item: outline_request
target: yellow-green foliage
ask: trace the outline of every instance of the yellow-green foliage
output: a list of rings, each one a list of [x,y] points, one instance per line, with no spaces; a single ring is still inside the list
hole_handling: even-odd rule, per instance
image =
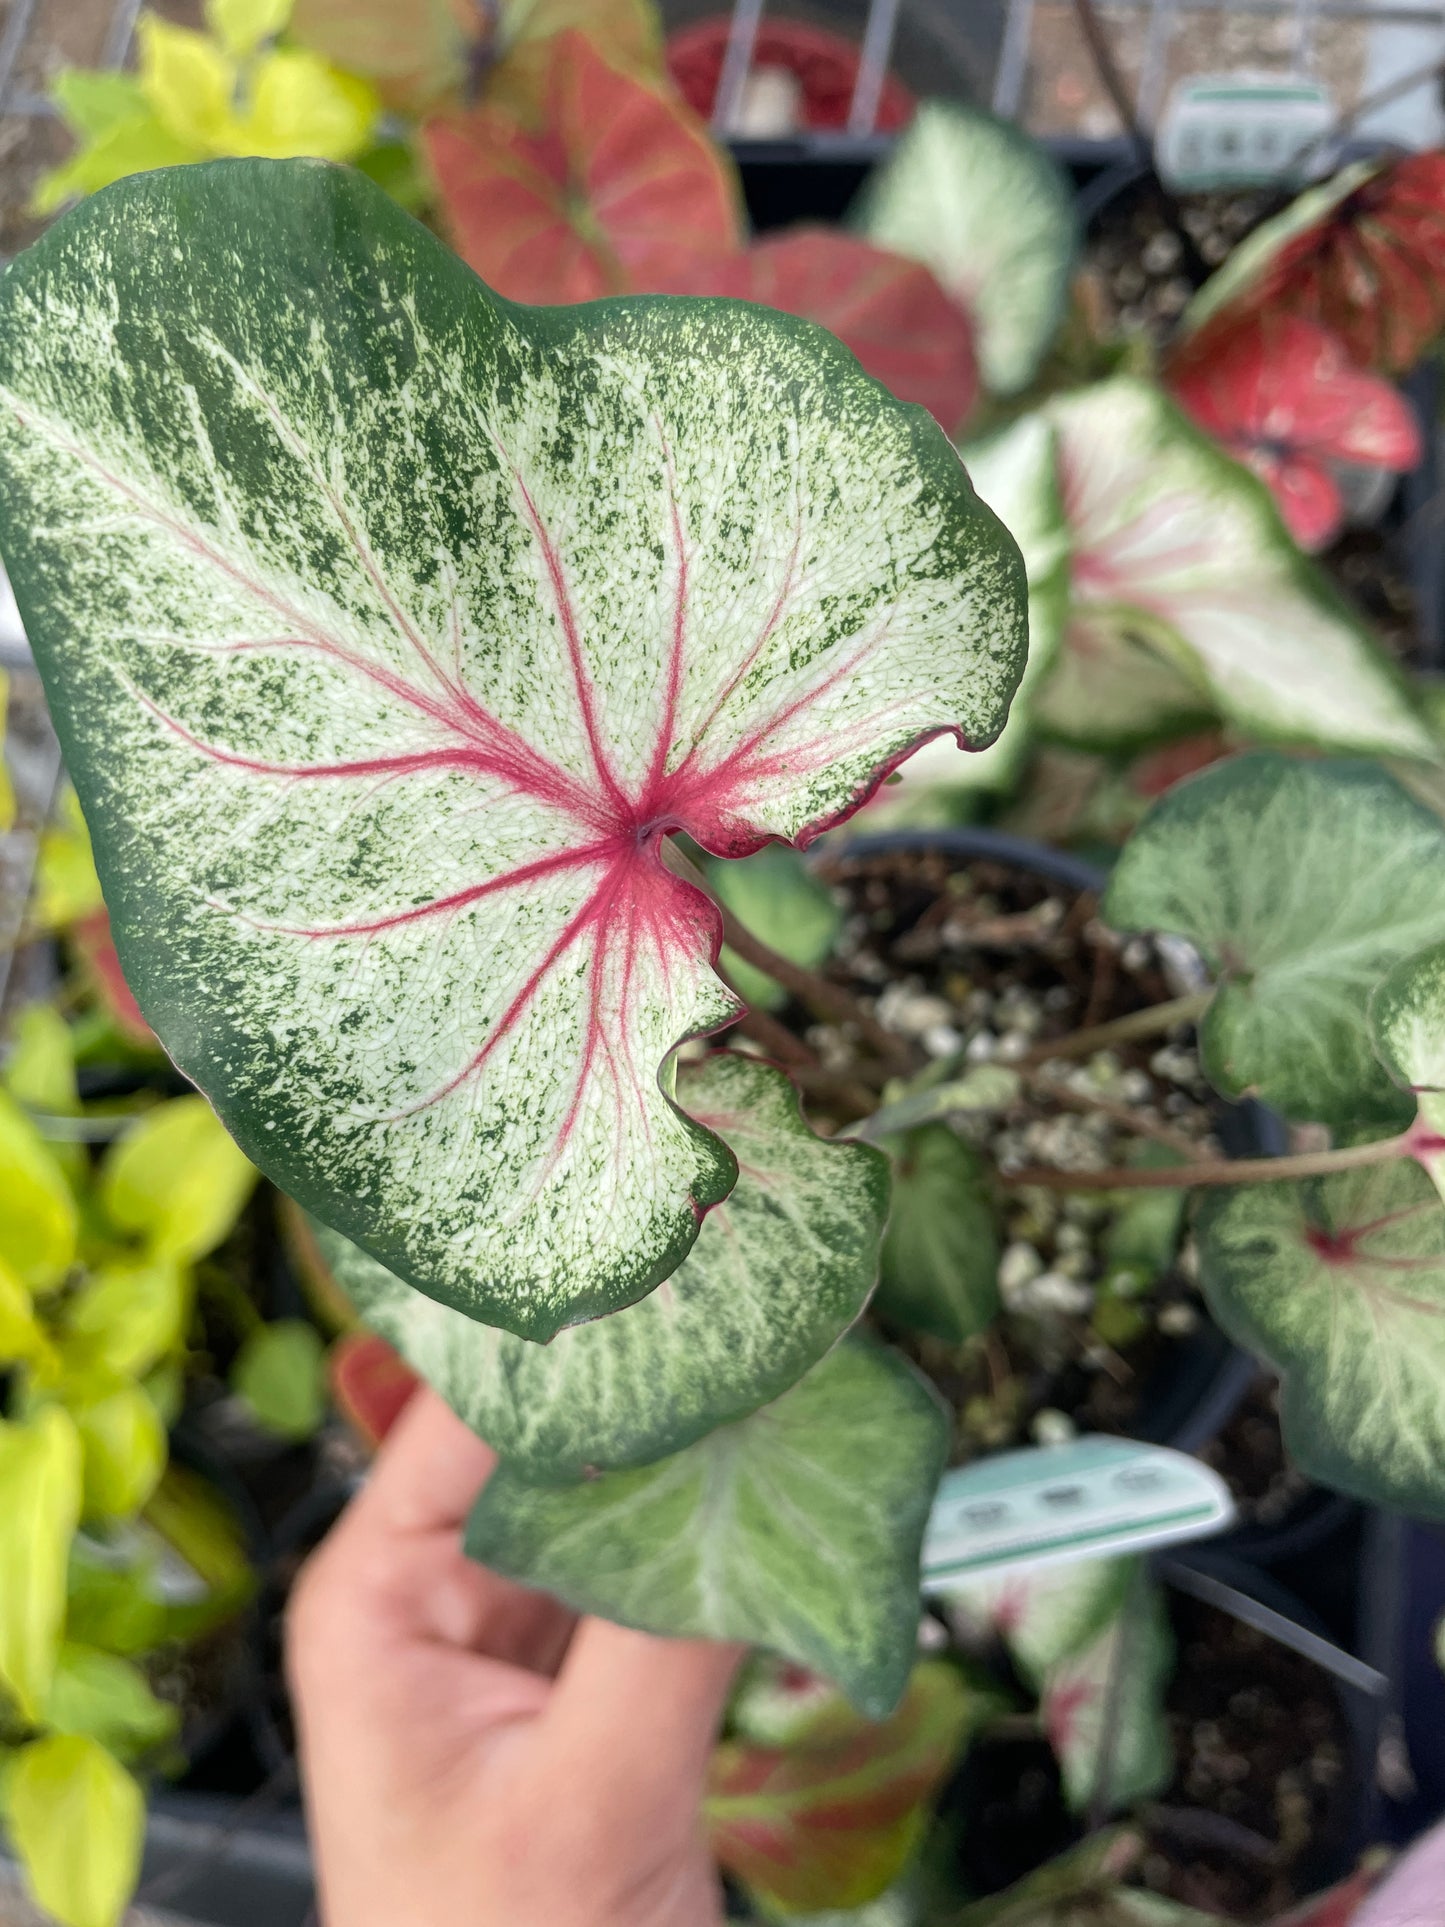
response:
[[[381,106],[372,84],[344,72],[310,50],[274,42],[290,17],[292,0],[206,0],[204,33],[183,29],[147,13],[140,19],[138,71],[134,75],[71,69],[58,76],[52,96],[80,146],[69,159],[42,179],[34,204],[40,214],[138,171],[224,156],[315,157],[343,161],[355,159],[370,145]]]

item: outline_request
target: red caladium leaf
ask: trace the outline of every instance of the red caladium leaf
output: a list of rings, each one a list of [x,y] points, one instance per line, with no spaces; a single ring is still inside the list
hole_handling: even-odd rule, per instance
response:
[[[867,372],[885,384],[899,399],[924,405],[950,434],[962,425],[978,394],[978,379],[970,317],[946,294],[930,269],[836,229],[802,228],[760,241],[743,253],[684,267],[656,283],[657,291],[734,297],[760,303],[825,325],[851,349]]]
[[[77,919],[72,925],[69,934],[97,996],[122,1035],[136,1045],[154,1045],[155,1039],[125,978],[115,946],[108,913],[102,908]]]
[[[501,295],[527,304],[573,303],[661,284],[680,261],[736,252],[742,240],[739,192],[730,165],[689,110],[654,87],[613,67],[577,32],[566,32],[549,43],[543,131],[535,133],[507,109],[493,105],[429,121],[422,133],[453,241],[465,260]]]
[[[332,1345],[328,1358],[328,1372],[332,1394],[338,1408],[372,1447],[380,1446],[422,1381],[386,1341],[370,1332],[346,1333]]]
[[[0,527],[7,566],[85,809],[126,975],[156,1032],[247,1152],[287,1192],[400,1279],[471,1315],[532,1338],[637,1301],[678,1268],[738,1173],[732,1150],[679,1103],[672,1052],[739,1009],[712,966],[721,936],[716,907],[663,859],[674,830],[720,857],[813,840],[923,740],[947,730],[984,745],[1000,731],[1024,655],[1022,563],[945,438],[923,412],[896,404],[825,331],[754,305],[645,298],[550,309],[505,303],[362,176],[310,163],[239,162],[139,176],[79,205],[0,281]]]
[[[1198,327],[1211,317],[1261,307],[1287,310],[1330,329],[1356,364],[1395,374],[1410,368],[1445,328],[1445,152],[1428,152],[1387,163],[1361,162],[1300,196],[1283,214],[1257,229],[1198,294],[1185,319]]]
[[[1267,483],[1294,538],[1307,550],[1325,546],[1338,532],[1345,515],[1342,498],[1330,464],[1338,460],[1406,471],[1420,460],[1421,442],[1413,411],[1393,385],[1349,362],[1338,340],[1327,330],[1301,316],[1265,308],[1232,321],[1224,317],[1187,340],[1170,373],[1170,387],[1187,414]]]
[[[1325,1892],[1313,1896],[1272,1923],[1270,1927],[1349,1927],[1376,1883],[1378,1876],[1377,1868],[1365,1867]],[[1400,1927],[1407,1927],[1408,1915],[1399,1915]]]
[[[812,130],[841,130],[846,126],[860,63],[860,49],[852,42],[825,29],[796,20],[762,20],[753,43],[751,70],[782,69],[796,78],[798,84],[801,127]],[[667,65],[684,98],[704,120],[711,118],[732,24],[730,16],[721,15],[669,34],[666,51]],[[885,76],[874,128],[885,133],[898,132],[912,118],[914,97],[893,75]]]
[[[881,1724],[864,1721],[835,1693],[830,1709],[819,1710],[796,1745],[770,1748],[738,1740],[721,1743],[714,1756],[705,1811],[713,1853],[721,1865],[764,1899],[793,1912],[859,1907],[877,1896],[897,1877],[917,1841],[927,1803],[947,1774],[976,1712],[970,1691],[954,1668],[936,1660],[917,1666],[899,1710]]]

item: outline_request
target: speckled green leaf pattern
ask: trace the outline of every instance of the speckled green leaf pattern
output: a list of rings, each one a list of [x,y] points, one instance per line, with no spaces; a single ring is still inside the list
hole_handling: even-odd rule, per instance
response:
[[[1075,736],[1124,741],[1183,724],[1201,709],[1215,711],[1254,737],[1434,758],[1438,749],[1367,630],[1294,546],[1264,485],[1195,429],[1159,388],[1122,375],[1064,396],[1046,408],[1059,436],[1059,478],[1071,535],[1071,607],[1061,664],[1048,690],[1048,720]]]
[[[778,1071],[741,1055],[719,1054],[680,1068],[678,1096],[689,1114],[730,1143],[741,1165],[737,1188],[711,1213],[683,1266],[638,1305],[563,1332],[545,1347],[480,1324],[416,1294],[338,1234],[319,1227],[317,1243],[362,1316],[521,1474],[540,1482],[566,1481],[592,1470],[649,1463],[782,1394],[823,1355],[860,1312],[876,1279],[889,1184],[886,1158],[865,1146],[820,1140],[803,1121],[791,1083]]]
[[[1027,385],[1049,345],[1061,319],[1076,247],[1077,231],[1069,183],[1048,152],[1015,128],[960,102],[923,102],[892,155],[866,187],[856,224],[875,243],[923,262],[974,318],[984,385],[997,394],[1010,394]]]
[[[1127,1595],[1123,1607],[1091,1641],[1047,1670],[1042,1683],[1039,1712],[1060,1766],[1067,1803],[1077,1812],[1088,1812],[1097,1800],[1105,1811],[1119,1811],[1166,1787],[1174,1773],[1174,1754],[1162,1699],[1174,1666],[1173,1642],[1162,1597],[1152,1586],[1136,1582]]]
[[[1281,1418],[1288,1452],[1311,1477],[1369,1501],[1422,1517],[1445,1518],[1445,1209],[1425,1172],[1406,1158],[1301,1183],[1258,1185],[1205,1197],[1197,1224],[1202,1284],[1214,1315],[1235,1340],[1268,1360],[1281,1374]]]
[[[467,1550],[490,1568],[558,1595],[574,1607],[661,1634],[758,1643],[831,1678],[867,1717],[883,1718],[898,1704],[913,1661],[919,1610],[919,1559],[923,1528],[945,1457],[947,1426],[935,1397],[900,1356],[850,1335],[783,1398],[656,1465],[559,1488],[532,1485],[503,1464],[493,1475],[468,1521]]]
[[[535,1338],[638,1298],[674,1269],[736,1174],[731,1153],[672,1103],[665,1059],[679,1039],[720,1024],[736,1006],[712,970],[716,913],[661,862],[661,836],[679,828],[717,855],[815,835],[923,737],[949,727],[981,745],[997,735],[1023,662],[1022,564],[931,419],[890,399],[822,329],[749,305],[651,297],[540,311],[508,306],[362,177],[315,162],[234,161],[133,178],[84,203],[22,257],[0,285],[0,539],[89,822],[126,975],[154,1027],[251,1157],[305,1205],[431,1296]]]
[[[1413,1108],[1375,1058],[1365,1020],[1370,993],[1394,964],[1445,933],[1445,826],[1376,765],[1347,759],[1300,760],[1258,751],[1217,765],[1175,787],[1143,818],[1117,865],[1103,905],[1104,918],[1118,930],[1160,930],[1184,936],[1197,946],[1218,977],[1219,989],[1202,1027],[1204,1069],[1225,1095],[1255,1093],[1292,1118],[1325,1122],[1339,1128],[1408,1122]]]
[[[1419,1112],[1411,1133],[1413,1154],[1445,1195],[1445,944],[1444,940],[1400,961],[1374,989],[1369,1006],[1370,1031],[1378,1056],[1407,1097],[1403,1099],[1407,1111],[1412,1098]]]

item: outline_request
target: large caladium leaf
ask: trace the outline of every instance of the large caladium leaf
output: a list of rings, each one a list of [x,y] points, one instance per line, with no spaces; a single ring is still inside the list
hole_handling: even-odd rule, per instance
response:
[[[1342,170],[1330,181],[1307,190],[1277,217],[1256,229],[1198,294],[1185,316],[1191,327],[1256,306],[1299,314],[1333,331],[1356,364],[1398,373],[1413,365],[1445,327],[1445,151],[1408,155],[1387,164],[1367,159]]]
[[[424,143],[456,250],[492,288],[512,301],[564,304],[670,284],[680,262],[736,252],[742,241],[739,193],[730,164],[688,109],[656,87],[609,64],[581,33],[567,32],[548,43],[543,126],[539,132],[504,106],[489,105],[434,118],[424,128]]]
[[[454,100],[473,87],[484,88],[486,97],[533,116],[541,112],[548,42],[566,29],[581,29],[631,71],[651,72],[661,65],[659,20],[649,0],[487,0],[413,0],[403,7],[394,0],[295,0],[291,21],[292,34],[349,71],[372,80],[389,106],[412,115]]]
[[[1091,740],[1126,740],[1181,723],[1192,709],[1214,709],[1251,735],[1431,757],[1435,749],[1396,677],[1358,622],[1299,553],[1262,484],[1197,431],[1161,391],[1140,380],[1120,376],[1064,397],[1048,409],[1059,433],[1060,478],[1072,545],[1070,614],[1063,655],[1047,689],[1049,721],[1067,734]],[[1153,687],[1143,682],[1152,657]]]
[[[1269,308],[1205,330],[1188,340],[1170,368],[1170,389],[1192,419],[1266,482],[1292,535],[1306,550],[1323,547],[1340,531],[1345,506],[1332,465],[1338,461],[1407,471],[1420,460],[1420,433],[1410,406],[1391,384],[1349,362],[1336,338],[1325,329],[1297,315]]]
[[[931,101],[922,106],[885,165],[870,179],[856,216],[860,230],[877,243],[930,266],[946,290],[974,316],[984,386],[996,394],[1011,394],[1028,384],[1053,338],[1061,317],[1077,242],[1071,188],[1052,157],[1024,134],[978,109],[951,102]]]
[[[898,1355],[849,1335],[780,1400],[656,1464],[558,1488],[530,1484],[503,1461],[488,1482],[467,1525],[466,1550],[491,1569],[555,1593],[575,1608],[661,1634],[749,1641],[826,1675],[870,1718],[886,1718],[901,1698],[913,1660],[919,1612],[919,1559],[923,1529],[947,1449],[946,1419],[932,1392]]]
[[[977,376],[970,319],[925,266],[836,229],[801,228],[761,240],[741,253],[688,263],[654,283],[658,291],[748,299],[823,324],[857,355],[862,366],[900,399],[926,406],[948,433],[958,431],[976,400]]]
[[[802,1120],[795,1091],[783,1074],[747,1057],[722,1054],[680,1068],[677,1095],[692,1120],[727,1141],[741,1165],[738,1186],[708,1217],[691,1252],[671,1278],[638,1305],[563,1332],[545,1347],[479,1323],[446,1306],[424,1300],[339,1234],[320,1228],[319,1247],[362,1315],[522,1476],[546,1482],[579,1477],[589,1469],[635,1466],[657,1459],[782,1394],[817,1361],[859,1314],[877,1277],[879,1245],[888,1204],[888,1161],[868,1146],[822,1141]]]
[[[1039,1687],[1050,1672],[1088,1647],[1118,1614],[1124,1601],[1132,1568],[1129,1560],[1087,1559],[1040,1566],[1035,1565],[949,1583],[945,1591],[951,1617],[969,1642],[991,1635],[1002,1639],[1024,1680]]]
[[[837,1700],[801,1742],[779,1749],[735,1739],[720,1744],[712,1761],[705,1811],[710,1846],[719,1864],[763,1900],[790,1913],[858,1907],[880,1896],[898,1876],[917,1844],[931,1798],[952,1767],[974,1716],[974,1696],[957,1670],[941,1660],[918,1665],[899,1709],[881,1724],[863,1720]]]
[[[252,1158],[304,1205],[431,1295],[532,1337],[636,1299],[674,1270],[737,1173],[731,1152],[677,1109],[663,1061],[680,1038],[719,1024],[737,1007],[709,966],[720,933],[712,906],[661,862],[662,833],[677,827],[715,854],[746,855],[772,836],[801,843],[849,811],[918,740],[949,725],[979,744],[996,735],[1021,665],[1021,565],[934,424],[890,400],[823,331],[759,308],[651,299],[557,312],[510,309],[364,179],[313,164],[235,163],[138,178],[82,205],[11,269],[0,293],[4,553],[91,828],[123,966],[149,1022]]]
[[[1235,1340],[1266,1359],[1281,1374],[1281,1420],[1288,1453],[1315,1479],[1378,1504],[1420,1516],[1445,1518],[1445,1212],[1427,1174],[1406,1158],[1301,1183],[1256,1185],[1211,1195],[1203,1201],[1197,1224],[1201,1281],[1214,1315]]]
[[[1445,939],[1445,826],[1376,765],[1341,759],[1299,761],[1274,752],[1258,752],[1219,763],[1178,785],[1152,808],[1126,846],[1104,899],[1103,916],[1118,930],[1161,930],[1189,938],[1214,970],[1220,987],[1200,1029],[1204,1068],[1218,1089],[1231,1096],[1254,1092],[1290,1117],[1323,1121],[1339,1128],[1408,1122],[1412,1108],[1377,1062],[1367,1030],[1369,995],[1391,967],[1432,940]]]
[[[1162,1700],[1173,1667],[1173,1641],[1163,1600],[1155,1587],[1131,1588],[1123,1607],[1089,1643],[1048,1669],[1041,1684],[1040,1713],[1059,1764],[1067,1802],[1082,1813],[1100,1803],[1108,1812],[1125,1808],[1167,1786],[1174,1772],[1174,1752]]]

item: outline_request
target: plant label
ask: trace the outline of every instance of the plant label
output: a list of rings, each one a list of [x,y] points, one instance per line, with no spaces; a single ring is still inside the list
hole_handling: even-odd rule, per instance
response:
[[[922,1563],[924,1590],[961,1576],[1078,1558],[1118,1555],[1213,1535],[1231,1524],[1235,1512],[1228,1489],[1217,1474],[1184,1452],[1109,1436],[1090,1436],[1059,1446],[1034,1447],[995,1456],[947,1472],[939,1486],[925,1536]]]
[[[1304,156],[1336,123],[1336,109],[1329,90],[1314,80],[1275,74],[1232,74],[1189,77],[1173,89],[1161,117],[1156,145],[1159,173],[1169,187],[1179,192],[1273,183],[1296,173]]]

